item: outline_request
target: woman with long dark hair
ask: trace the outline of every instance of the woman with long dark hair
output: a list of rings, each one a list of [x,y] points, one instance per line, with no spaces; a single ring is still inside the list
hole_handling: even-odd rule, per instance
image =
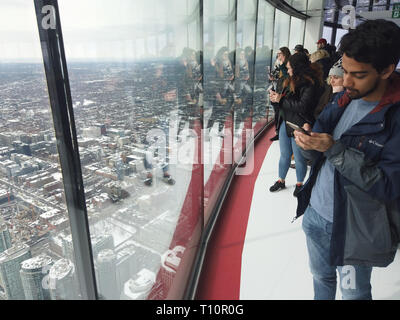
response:
[[[289,48],[285,47],[281,47],[277,53],[277,62],[276,66],[274,70],[271,74],[269,78],[273,83],[272,87],[275,92],[281,93],[283,89],[283,84],[285,80],[289,77],[287,69],[287,63],[291,55]],[[273,138],[269,139],[272,141],[279,140],[279,128],[282,120],[279,116],[279,112],[276,106],[273,105],[274,110],[275,114],[274,118],[276,134]]]
[[[279,132],[280,152],[279,169],[279,179],[270,189],[271,193],[285,188],[285,179],[290,165],[292,153],[294,155],[296,170],[297,184],[293,195],[296,196],[302,186],[307,170],[307,164],[305,159],[302,155],[294,139],[293,134],[294,129],[287,124],[287,121],[295,124],[300,127],[303,127],[304,123],[314,124],[315,119],[313,115],[323,89],[323,73],[319,64],[312,64],[306,54],[302,53],[296,53],[290,57],[287,66],[289,77],[283,83],[284,88],[282,93],[270,91],[270,99],[273,105],[277,106],[280,114],[284,122],[280,127]]]

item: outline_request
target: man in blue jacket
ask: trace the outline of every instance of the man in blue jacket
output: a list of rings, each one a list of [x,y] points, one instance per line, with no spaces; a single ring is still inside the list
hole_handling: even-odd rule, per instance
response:
[[[305,232],[314,287],[314,299],[335,299],[336,291],[336,268],[339,274],[343,299],[372,299],[370,280],[373,266],[385,267],[393,261],[400,242],[400,75],[394,71],[400,56],[400,28],[394,23],[383,20],[366,21],[342,38],[340,50],[343,54],[342,66],[344,70],[344,91],[336,96],[334,101],[326,106],[314,125],[310,136],[299,131],[295,132],[296,143],[303,149],[304,156],[312,161],[310,177],[298,195],[297,218],[304,213],[302,225]],[[303,128],[311,132],[311,127],[306,123]]]

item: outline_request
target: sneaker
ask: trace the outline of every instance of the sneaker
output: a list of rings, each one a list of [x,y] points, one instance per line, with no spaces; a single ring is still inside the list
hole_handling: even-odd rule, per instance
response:
[[[287,188],[285,186],[285,182],[281,182],[279,179],[278,181],[276,181],[274,185],[269,188],[270,192],[273,192],[278,191],[282,189],[283,189]]]
[[[295,169],[296,169],[295,163],[291,163],[290,166],[290,168]]]
[[[144,181],[144,184],[147,186],[151,186],[153,182],[153,178],[152,176],[148,176]]]
[[[163,177],[163,181],[168,184],[170,185],[174,185],[175,184],[175,180],[169,175],[164,175]]]
[[[294,189],[293,196],[296,197],[297,197],[298,193],[299,193],[303,186],[302,184],[300,185],[296,184],[295,191]]]
[[[275,141],[279,140],[279,135],[276,135],[272,138],[270,138],[270,141]]]

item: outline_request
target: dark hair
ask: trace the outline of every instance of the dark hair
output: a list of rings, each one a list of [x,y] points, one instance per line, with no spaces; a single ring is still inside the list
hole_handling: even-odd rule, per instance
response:
[[[290,49],[286,47],[281,47],[279,50],[282,52],[285,58],[284,61],[284,63],[285,65],[288,61],[291,55]]]
[[[296,53],[290,56],[289,61],[291,67],[293,71],[293,76],[285,80],[284,86],[290,85],[290,91],[293,92],[295,91],[296,87],[306,83],[317,84],[321,86],[323,85],[323,74],[322,67],[317,63],[311,63],[308,57],[305,53],[301,52],[300,53]]]
[[[342,37],[340,44],[340,52],[353,59],[359,62],[371,64],[378,72],[382,72],[387,67],[392,64],[397,65],[400,57],[400,28],[393,22],[381,19],[369,20],[359,25],[355,30],[351,31]]]

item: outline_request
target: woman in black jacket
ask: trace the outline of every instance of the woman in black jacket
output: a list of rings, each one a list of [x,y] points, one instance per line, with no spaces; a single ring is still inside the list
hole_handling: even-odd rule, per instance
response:
[[[293,137],[293,129],[287,125],[286,121],[293,123],[301,127],[306,123],[310,123],[312,125],[315,120],[313,115],[323,89],[323,74],[319,64],[312,64],[306,54],[302,53],[296,53],[290,57],[287,65],[289,78],[285,80],[282,94],[270,90],[270,99],[272,103],[278,107],[280,115],[284,121],[285,125],[281,124],[279,132],[280,153],[279,168],[279,179],[270,189],[271,193],[285,188],[285,180],[291,161],[291,155],[294,154],[296,169],[297,184],[293,195],[296,196],[302,186],[307,170],[307,164],[305,159],[302,155]]]

